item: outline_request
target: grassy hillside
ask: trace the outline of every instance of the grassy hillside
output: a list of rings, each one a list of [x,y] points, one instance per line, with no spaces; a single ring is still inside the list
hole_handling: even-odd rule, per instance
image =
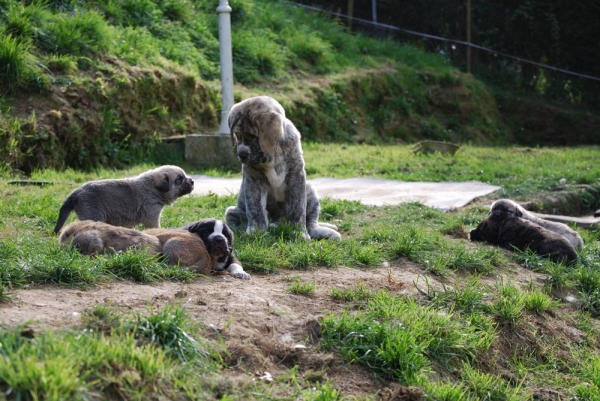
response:
[[[193,0],[62,1],[58,2],[0,0],[0,111],[0,147],[3,171],[21,171],[27,174],[37,168],[70,168],[122,167],[147,158],[161,138],[173,135],[215,131],[219,124],[220,103],[218,31],[215,1]],[[299,9],[286,3],[267,0],[232,0],[233,46],[236,101],[255,94],[268,94],[283,102],[290,117],[301,130],[306,141],[409,142],[424,138],[479,143],[567,144],[596,142],[595,132],[600,125],[598,116],[563,107],[550,107],[534,99],[489,89],[485,84],[456,70],[441,56],[429,54],[415,47],[348,33],[344,27],[324,16]]]

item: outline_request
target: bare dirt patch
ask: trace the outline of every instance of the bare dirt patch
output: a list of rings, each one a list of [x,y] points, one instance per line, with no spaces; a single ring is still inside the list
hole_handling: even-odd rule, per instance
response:
[[[341,267],[333,268],[321,268],[309,271],[287,271],[274,275],[252,275],[251,280],[241,280],[223,275],[201,278],[191,283],[164,282],[148,285],[125,282],[116,282],[98,286],[85,290],[56,286],[43,286],[15,291],[15,296],[12,302],[0,306],[0,320],[5,327],[28,324],[28,328],[36,331],[48,329],[57,330],[78,325],[84,312],[98,304],[108,302],[122,311],[156,310],[171,302],[187,302],[188,315],[197,322],[205,324],[207,337],[217,339],[216,331],[223,338],[229,352],[228,362],[248,380],[257,380],[267,372],[275,378],[288,372],[295,365],[299,365],[299,371],[313,376],[316,381],[332,380],[344,395],[370,395],[380,392],[388,396],[402,390],[391,389],[358,366],[345,364],[339,357],[319,351],[316,346],[318,339],[320,317],[329,312],[341,313],[349,304],[335,301],[330,295],[332,288],[346,289],[354,287],[360,283],[373,290],[385,288],[399,295],[420,296],[413,283],[422,272],[419,266],[407,260],[401,260],[388,267],[361,269]],[[313,296],[294,295],[285,289],[296,278],[302,281],[316,284]],[[430,279],[430,283],[437,285],[436,279]]]
[[[361,269],[341,267],[299,271],[287,270],[275,275],[254,274],[249,282],[222,275],[200,278],[191,283],[164,282],[148,285],[125,282],[117,282],[96,286],[87,290],[55,286],[44,286],[16,291],[12,302],[0,306],[0,320],[4,326],[28,325],[29,330],[58,330],[79,325],[83,313],[97,304],[110,302],[113,306],[125,312],[156,310],[171,302],[187,302],[188,315],[195,321],[206,326],[205,337],[217,340],[222,338],[229,352],[226,360],[233,369],[228,369],[228,376],[245,381],[261,380],[267,373],[275,378],[290,372],[295,365],[306,380],[331,380],[344,396],[371,396],[378,394],[378,400],[423,399],[419,388],[408,388],[378,380],[373,375],[356,364],[348,364],[338,355],[321,350],[317,347],[320,328],[319,319],[328,312],[339,313],[353,305],[335,300],[330,296],[332,288],[347,289],[361,284],[374,291],[384,288],[396,294],[422,298],[414,283],[423,284],[418,279],[423,272],[422,267],[406,259],[401,259],[388,266]],[[512,265],[507,272],[521,287],[531,282],[540,282],[543,276]],[[315,291],[311,296],[296,295],[285,290],[294,279],[316,284]],[[428,276],[429,284],[438,290],[443,287],[435,277]],[[490,285],[499,278],[490,276],[482,280]]]

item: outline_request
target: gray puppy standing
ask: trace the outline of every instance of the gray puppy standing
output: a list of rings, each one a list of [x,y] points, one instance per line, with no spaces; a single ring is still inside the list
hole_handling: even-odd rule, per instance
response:
[[[306,182],[301,144],[301,135],[291,121],[285,117],[285,109],[274,99],[267,96],[259,96],[247,99],[233,106],[228,117],[228,121],[232,142],[242,166],[243,178],[236,206],[229,207],[225,214],[226,224],[237,229],[245,229],[249,232],[256,230],[266,230],[269,225],[284,221],[297,225],[304,231],[304,238],[327,239],[340,239],[341,237],[334,226],[318,222],[320,206],[315,190]]]
[[[479,223],[476,229],[472,230],[469,237],[471,241],[485,241],[491,244],[499,246],[506,249],[511,250],[515,247],[523,251],[528,248],[540,255],[547,256],[554,262],[563,262],[570,263],[578,259],[578,256],[574,246],[564,237],[540,226],[528,220],[518,217],[510,217],[500,220],[496,220],[489,217]]]
[[[66,221],[71,211],[75,211],[80,220],[88,220],[104,222],[115,226],[132,227],[141,224],[148,228],[160,227],[160,217],[164,206],[171,204],[178,198],[192,192],[194,185],[193,180],[185,174],[184,170],[177,166],[169,165],[164,165],[131,178],[91,181],[72,191],[68,196],[60,209],[58,220],[53,232],[58,233]]]
[[[531,213],[515,202],[509,199],[500,199],[491,205],[489,218],[498,221],[513,217],[519,217],[530,221],[565,238],[575,247],[581,249],[584,245],[583,239],[581,237],[577,232],[563,223],[550,221],[540,218]]]

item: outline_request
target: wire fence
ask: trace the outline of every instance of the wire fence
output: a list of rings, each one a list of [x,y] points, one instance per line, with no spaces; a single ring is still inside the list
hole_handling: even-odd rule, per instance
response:
[[[436,14],[434,30],[444,27],[445,35],[427,33],[433,26],[431,21],[412,19],[398,11],[398,15],[391,13],[377,13],[376,0],[364,0],[357,3],[353,9],[349,7],[355,0],[323,1],[319,4],[304,4],[296,1],[295,5],[312,11],[328,13],[331,17],[342,21],[349,29],[361,31],[371,35],[388,37],[422,46],[428,50],[442,54],[458,67],[492,83],[510,86],[533,92],[538,95],[593,109],[600,110],[600,68],[597,74],[582,72],[544,62],[545,56],[540,61],[502,51],[474,42],[483,38],[490,42],[501,44],[508,48],[514,48],[497,28],[469,27],[470,21],[466,16],[471,2],[455,2]],[[600,64],[600,52],[597,44],[592,48],[586,47],[583,42],[581,51],[576,53],[578,65],[592,70]],[[412,29],[377,21],[378,20],[407,21]],[[476,40],[471,42],[450,37],[455,36],[468,37],[467,30],[476,32]],[[600,33],[600,22],[594,19],[592,28]],[[399,10],[409,2],[398,2]],[[517,36],[508,35],[512,41]],[[543,37],[537,42],[545,43]],[[478,6],[483,8],[484,0]],[[558,60],[564,64],[564,58]]]

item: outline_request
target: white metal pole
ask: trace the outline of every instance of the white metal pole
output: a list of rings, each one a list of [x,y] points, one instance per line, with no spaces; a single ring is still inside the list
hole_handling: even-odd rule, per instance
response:
[[[218,14],[219,22],[220,59],[221,67],[222,103],[221,122],[219,132],[221,134],[229,135],[230,131],[228,126],[227,119],[229,113],[234,103],[233,88],[232,42],[231,39],[231,21],[230,16],[232,9],[229,5],[227,0],[219,0],[219,5],[216,10]]]

